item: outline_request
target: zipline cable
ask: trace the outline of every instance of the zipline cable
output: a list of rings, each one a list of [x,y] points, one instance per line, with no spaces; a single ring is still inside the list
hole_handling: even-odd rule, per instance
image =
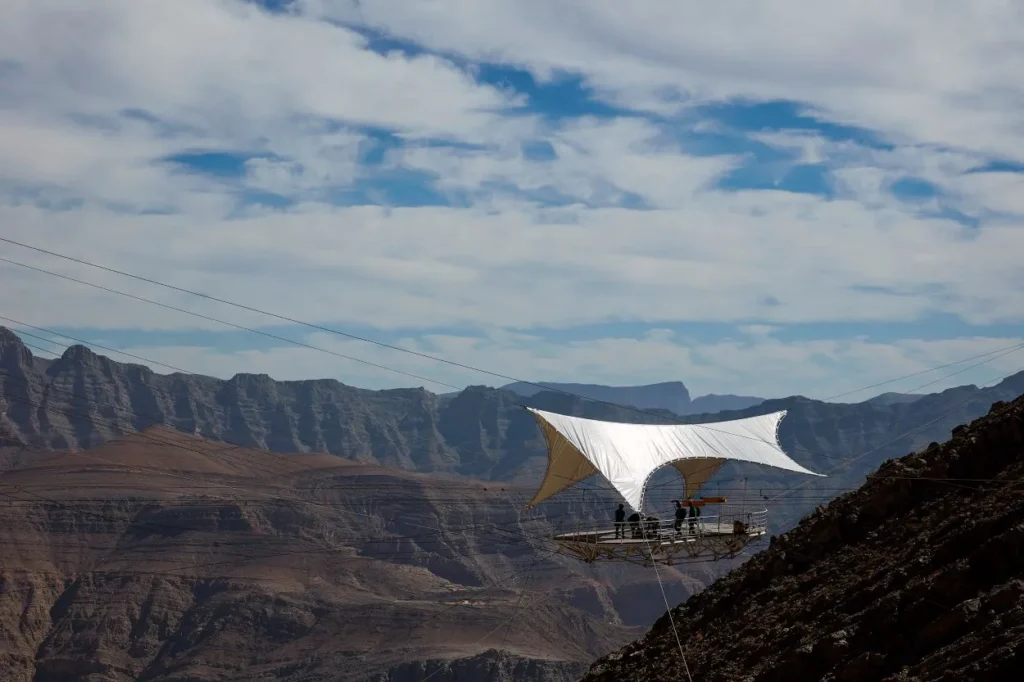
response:
[[[911,390],[913,391],[918,390],[953,376],[957,375],[981,365],[982,365],[1004,356],[1018,351],[1024,348],[1024,342],[995,352],[997,354],[990,353],[984,354],[979,357],[993,356],[957,371],[921,385]],[[837,458],[840,463],[830,471],[834,471],[835,470],[844,464],[860,459],[864,456],[878,450],[888,444],[888,441],[866,453],[848,458]],[[36,328],[47,333],[51,333],[85,343],[85,341],[47,330],[40,328]],[[796,443],[796,447],[805,451],[813,455],[814,453]],[[4,318],[14,323],[18,323],[18,321],[11,318]],[[144,361],[148,360],[140,356],[131,356]],[[191,374],[191,372],[177,368],[180,371]],[[805,487],[808,483],[806,482],[798,487]],[[921,427],[928,426],[928,422]],[[55,343],[55,342],[48,340],[48,342]],[[952,363],[956,365],[960,363]],[[0,260],[4,260],[1,257]],[[119,352],[115,350],[114,352]]]
[[[375,339],[304,321],[205,293],[181,287],[79,258],[4,237],[0,237],[0,241],[32,251],[171,290],[262,315],[293,324],[422,358],[512,382],[525,384],[537,388],[621,408],[631,407],[604,400],[587,397],[573,392],[518,378],[508,375],[380,341]],[[947,367],[984,356],[997,351],[990,352],[906,375],[898,378],[866,386],[822,399],[824,401],[877,387]],[[633,408],[651,416],[663,416],[655,413]],[[25,265],[14,261],[1,259],[16,265]]]

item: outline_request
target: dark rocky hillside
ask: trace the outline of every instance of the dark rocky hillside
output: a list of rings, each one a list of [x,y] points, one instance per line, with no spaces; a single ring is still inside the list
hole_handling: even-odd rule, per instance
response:
[[[894,461],[886,461],[864,486],[821,508],[788,533],[772,539],[770,548],[672,611],[692,678],[701,681],[799,682],[805,680],[896,682],[1018,680],[1024,667],[1024,396],[1009,404],[995,404],[988,415],[953,431],[952,439]],[[647,636],[594,663],[583,682],[684,680],[686,675],[668,614],[659,619]]]

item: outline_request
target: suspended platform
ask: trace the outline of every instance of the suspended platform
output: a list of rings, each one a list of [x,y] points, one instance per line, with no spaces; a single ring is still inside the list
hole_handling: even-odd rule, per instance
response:
[[[605,524],[601,527],[578,528],[572,532],[557,534],[552,537],[563,549],[588,563],[599,561],[626,561],[647,566],[657,563],[668,565],[698,561],[711,561],[736,556],[749,543],[767,534],[767,510],[753,511],[723,509],[720,515],[708,515],[682,521],[677,531],[675,519],[662,520],[649,517],[637,523],[624,522],[618,530]]]
[[[608,524],[553,535],[553,540],[565,551],[590,564],[596,561],[626,561],[646,566],[721,559],[737,556],[749,543],[767,534],[767,512],[716,506],[717,515],[704,514],[684,521],[676,529],[675,510],[668,521],[644,514],[645,489],[653,474],[663,467],[673,466],[684,479],[678,506],[688,508],[724,503],[724,498],[695,498],[701,489],[728,460],[820,477],[789,457],[778,442],[778,430],[785,411],[725,421],[696,424],[639,424],[594,420],[530,408],[546,441],[548,460],[544,478],[527,507],[533,507],[591,476],[602,475],[623,498],[618,510],[630,509],[640,521]]]

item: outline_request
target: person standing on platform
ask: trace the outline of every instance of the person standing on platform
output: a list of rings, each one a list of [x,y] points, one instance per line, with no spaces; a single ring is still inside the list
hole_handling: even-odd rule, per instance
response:
[[[676,534],[680,536],[683,523],[686,518],[686,511],[678,500],[675,500],[675,518],[674,529]]]

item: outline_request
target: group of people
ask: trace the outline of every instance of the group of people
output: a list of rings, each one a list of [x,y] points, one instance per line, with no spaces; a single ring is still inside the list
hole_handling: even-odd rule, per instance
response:
[[[684,522],[688,522],[689,533],[693,533],[698,519],[701,515],[700,507],[689,500],[685,501],[685,506],[678,500],[673,500],[675,507],[675,517],[674,530],[677,535],[681,535]],[[638,539],[642,537],[641,524],[642,517],[640,513],[635,512],[627,518],[623,503],[619,505],[615,512],[615,539],[626,538],[626,525],[628,521],[632,539]],[[657,530],[658,522],[657,517],[646,516],[647,534],[652,534]]]

